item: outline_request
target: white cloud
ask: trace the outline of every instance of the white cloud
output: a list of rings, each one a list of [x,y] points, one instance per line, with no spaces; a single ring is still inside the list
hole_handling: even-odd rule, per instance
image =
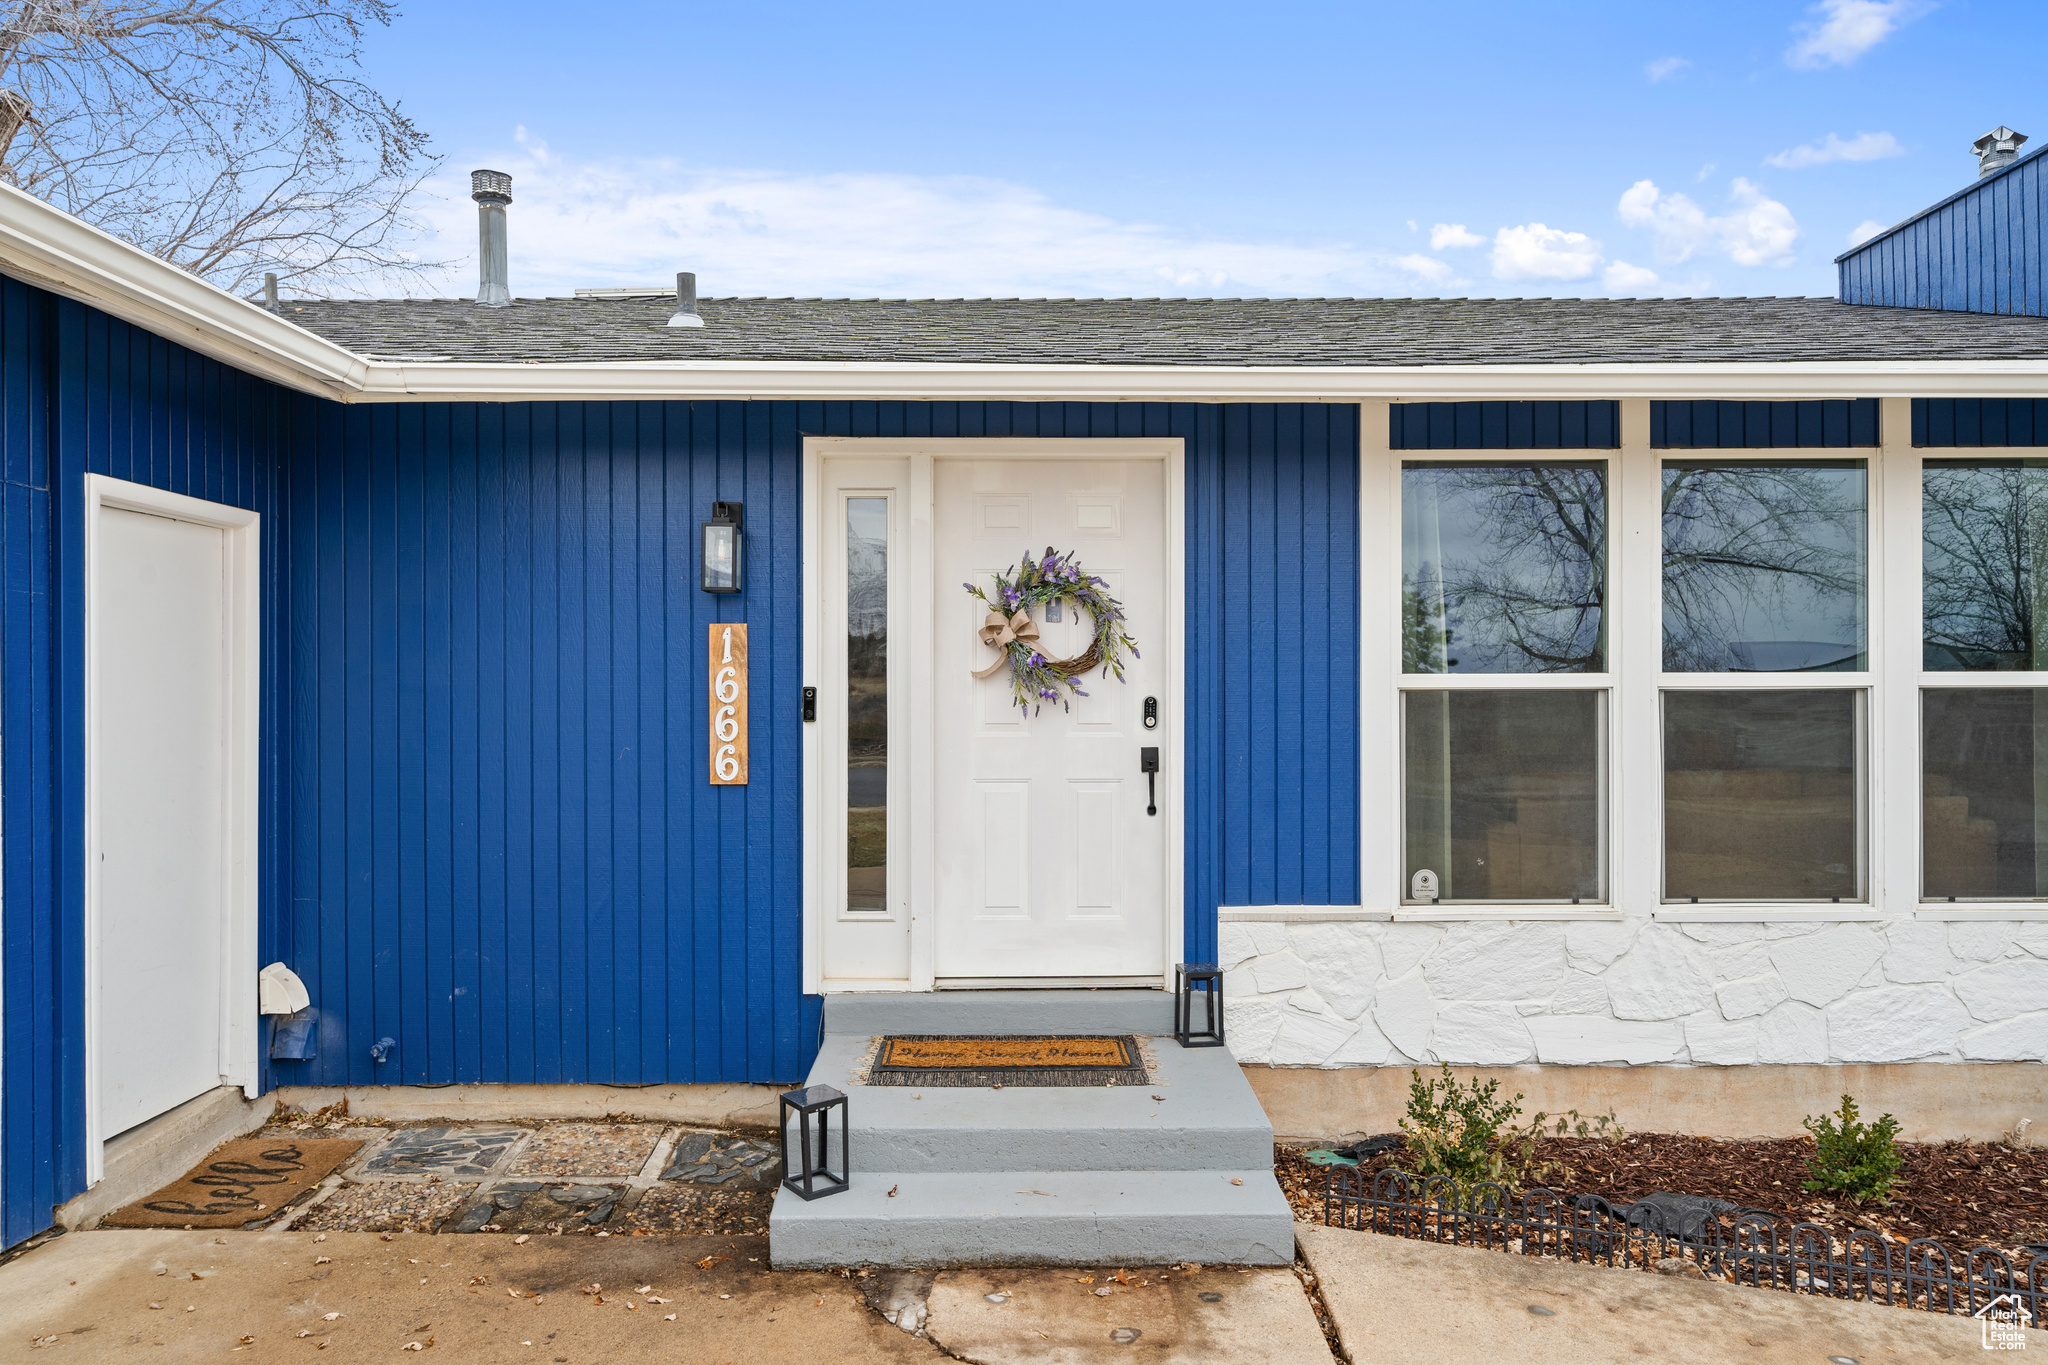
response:
[[[1582,233],[1553,229],[1537,221],[1524,225],[1498,229],[1491,255],[1493,275],[1504,280],[1548,280],[1569,281],[1589,278],[1599,269],[1603,253],[1601,244]]]
[[[1840,161],[1870,161],[1905,155],[1905,150],[1890,132],[1860,133],[1854,138],[1846,140],[1831,132],[1821,141],[1793,147],[1766,158],[1767,164],[1782,168],[1800,168]]]
[[[809,174],[690,167],[673,161],[581,160],[554,152],[521,130],[515,148],[497,148],[474,162],[505,168],[516,180],[509,230],[513,292],[519,296],[564,295],[578,287],[667,284],[678,269],[694,269],[705,294],[941,296],[1369,295],[1412,286],[1413,275],[1388,253],[1349,244],[1208,236],[1169,224],[1122,220],[1064,205],[1027,187],[983,178],[866,174]],[[464,295],[474,288],[475,218],[464,175],[448,175],[430,187],[442,197],[422,207],[436,238],[422,245],[422,255],[461,262],[431,289]]]
[[[1609,292],[1618,294],[1629,293],[1639,294],[1657,290],[1661,282],[1655,271],[1617,260],[1607,266],[1602,277],[1603,285]]]
[[[1470,232],[1463,224],[1436,223],[1430,231],[1430,245],[1432,250],[1440,250],[1450,247],[1473,247],[1485,245],[1486,237]]]
[[[1669,56],[1652,61],[1644,67],[1645,74],[1650,82],[1655,83],[1663,81],[1679,74],[1692,63],[1683,57]]]
[[[1934,7],[1925,0],[1823,0],[1809,11],[1821,17],[1815,21],[1795,27],[1799,40],[1785,53],[1788,64],[1805,69],[1850,65],[1900,27]]]
[[[1455,272],[1450,264],[1432,257],[1418,254],[1411,254],[1396,258],[1394,264],[1432,283],[1440,284],[1450,279]]]
[[[1791,262],[1791,249],[1801,231],[1786,205],[1766,197],[1760,188],[1743,178],[1734,179],[1731,192],[1731,212],[1712,217],[1683,192],[1662,193],[1651,180],[1638,181],[1620,197],[1618,214],[1626,225],[1652,231],[1656,258],[1662,262],[1681,263],[1697,254],[1721,252],[1740,265],[1783,265]]]
[[[1858,246],[1886,230],[1887,225],[1874,220],[1866,219],[1855,227],[1848,236],[1848,242],[1851,247]]]

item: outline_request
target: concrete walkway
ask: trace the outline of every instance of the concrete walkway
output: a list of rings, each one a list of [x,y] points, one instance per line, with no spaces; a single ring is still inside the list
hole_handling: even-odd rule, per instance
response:
[[[1299,1224],[1297,1236],[1347,1351],[1356,1365],[1633,1365],[1649,1360],[1671,1365],[1916,1365],[1926,1362],[1985,1360],[1980,1323],[1936,1314],[1655,1275],[1643,1271],[1563,1264],[1533,1258]],[[2029,1331],[2027,1354],[2048,1350],[2048,1333]]]
[[[1084,1270],[952,1271],[924,1277],[770,1271],[765,1237],[532,1236],[521,1246],[512,1235],[99,1230],[67,1234],[0,1267],[0,1362],[361,1361],[531,1362],[535,1365],[604,1365],[659,1358],[693,1365],[968,1361],[1068,1365],[1137,1358],[1171,1364],[1328,1365],[1332,1357],[1291,1270],[1130,1272],[1127,1283]],[[907,1319],[923,1336],[890,1325],[882,1310]]]

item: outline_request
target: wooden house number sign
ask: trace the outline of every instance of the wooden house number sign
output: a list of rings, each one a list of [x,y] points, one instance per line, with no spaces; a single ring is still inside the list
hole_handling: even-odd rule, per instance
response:
[[[710,784],[715,785],[745,785],[748,781],[748,625],[737,623],[714,623],[709,630],[709,660]]]

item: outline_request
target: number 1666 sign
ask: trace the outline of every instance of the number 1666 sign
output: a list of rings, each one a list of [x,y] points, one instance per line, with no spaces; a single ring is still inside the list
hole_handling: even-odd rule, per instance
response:
[[[710,784],[715,785],[745,785],[748,781],[748,683],[747,624],[714,623],[709,630],[709,652]]]

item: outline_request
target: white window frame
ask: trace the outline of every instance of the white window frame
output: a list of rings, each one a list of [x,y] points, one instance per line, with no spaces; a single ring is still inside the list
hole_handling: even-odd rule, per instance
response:
[[[1361,755],[1365,789],[1361,792],[1363,894],[1367,905],[1387,905],[1395,921],[1536,920],[1612,920],[1620,918],[1614,827],[1619,721],[1614,617],[1619,583],[1613,534],[1621,452],[1606,448],[1519,450],[1393,450],[1390,444],[1390,404],[1369,402],[1362,410],[1361,546],[1381,548],[1377,560],[1366,548],[1361,609],[1362,671]],[[1558,674],[1406,673],[1402,671],[1399,600],[1403,567],[1401,473],[1405,464],[1560,463],[1599,463],[1605,466],[1609,526],[1604,629],[1608,653],[1605,672]],[[1499,902],[1408,903],[1406,894],[1404,721],[1402,711],[1404,693],[1449,690],[1568,690],[1604,692],[1602,857],[1606,899],[1601,903]]]
[[[1880,447],[1697,449],[1650,446],[1650,398],[1621,398],[1618,450],[1408,451],[1390,447],[1390,400],[1361,404],[1361,749],[1360,830],[1363,913],[1389,913],[1395,920],[1614,920],[1637,914],[1674,922],[1871,921],[1919,911],[1933,919],[2048,918],[2048,908],[1920,906],[1919,697],[1921,686],[1983,686],[1986,675],[1923,675],[1920,665],[1920,453],[1911,446],[1911,398],[1882,398]],[[1474,688],[1605,688],[1608,692],[1608,905],[1404,905],[1400,698],[1404,691]],[[1400,656],[1401,468],[1405,462],[1604,460],[1608,465],[1607,673],[1575,675],[1403,675]],[[1662,477],[1666,459],[1734,461],[1863,460],[1867,471],[1867,669],[1856,674],[1667,674],[1662,667]],[[1663,903],[1663,696],[1677,690],[1790,690],[1800,688],[1862,691],[1864,900],[1856,903],[1728,902],[1696,905]],[[2013,457],[2002,449],[1943,451],[1943,457]],[[1900,762],[1912,765],[1912,781],[1893,771]],[[1889,792],[1912,792],[1913,800],[1887,800]]]
[[[1923,548],[1920,494],[1926,460],[2006,460],[2042,457],[2026,453],[2043,447],[1911,447],[1909,434],[1894,462],[1895,482],[1909,484],[1912,535],[1901,566],[1902,597],[1910,597],[1911,660],[1901,659],[1894,688],[1910,700],[1899,708],[1901,733],[1894,737],[1902,752],[1912,754],[1911,782],[1900,784],[1915,795],[1901,812],[1888,812],[1887,830],[1901,887],[1900,901],[1910,906],[1917,918],[1937,922],[2002,921],[2048,921],[2048,901],[1975,901],[1954,903],[1924,900],[1924,769],[1920,755],[1921,702],[1925,692],[1938,689],[2001,689],[2048,688],[2048,670],[2029,672],[1929,672],[1922,667],[1922,596]],[[1910,400],[1895,400],[1904,409],[1900,421],[1910,433]],[[1887,432],[1893,419],[1888,408],[1885,418]]]

